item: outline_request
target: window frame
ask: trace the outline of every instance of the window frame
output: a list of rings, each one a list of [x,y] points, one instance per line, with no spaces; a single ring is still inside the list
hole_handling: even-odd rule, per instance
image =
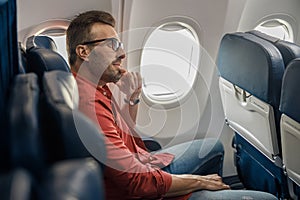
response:
[[[257,21],[257,22],[254,27],[254,30],[259,30],[256,28],[266,23],[271,23],[272,21],[276,23],[280,23],[284,25],[287,29],[288,33],[290,36],[290,40],[286,40],[284,41],[294,42],[297,37],[298,33],[298,25],[296,22],[295,18],[294,18],[291,16],[286,14],[282,14],[276,13],[278,14],[274,14],[266,16]]]
[[[173,24],[177,24],[181,25],[185,27],[190,31],[198,45],[199,45],[199,55],[197,64],[197,68],[195,73],[194,80],[189,89],[189,91],[185,92],[181,95],[173,98],[174,99],[168,99],[166,100],[153,97],[153,95],[145,93],[144,88],[142,91],[142,97],[144,101],[147,105],[152,106],[156,104],[158,104],[162,106],[167,109],[169,108],[170,109],[178,106],[183,103],[194,93],[195,93],[193,87],[194,88],[199,76],[199,70],[201,62],[201,57],[203,49],[201,45],[202,37],[202,30],[200,26],[194,19],[184,16],[173,16],[165,18],[164,19],[154,24],[149,30],[143,40],[141,55],[139,63],[141,67],[143,58],[142,57],[143,51],[148,40],[152,33],[156,30],[166,25]]]

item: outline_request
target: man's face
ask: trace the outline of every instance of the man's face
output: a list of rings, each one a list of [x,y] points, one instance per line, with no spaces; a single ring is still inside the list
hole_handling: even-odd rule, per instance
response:
[[[125,53],[122,47],[119,47],[120,43],[116,32],[114,28],[108,25],[98,23],[93,25],[91,32],[93,40],[101,40],[109,38],[116,38],[114,39],[110,39],[95,43],[93,46],[89,56],[89,69],[93,75],[97,75],[99,80],[100,85],[111,82],[116,83],[122,76],[126,71],[122,66],[122,62],[125,57]]]

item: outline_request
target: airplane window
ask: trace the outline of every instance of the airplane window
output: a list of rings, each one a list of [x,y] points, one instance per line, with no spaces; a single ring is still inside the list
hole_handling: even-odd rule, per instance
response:
[[[151,33],[144,46],[141,59],[141,73],[143,77],[143,91],[147,98],[153,102],[168,103],[176,102],[187,94],[191,90],[196,77],[199,62],[200,50],[198,39],[193,29],[186,24],[180,23],[169,23],[161,26],[156,29]]]
[[[291,26],[286,21],[278,19],[274,19],[263,22],[254,29],[260,31],[267,34],[278,38],[284,40],[291,42],[293,42],[293,32]]]

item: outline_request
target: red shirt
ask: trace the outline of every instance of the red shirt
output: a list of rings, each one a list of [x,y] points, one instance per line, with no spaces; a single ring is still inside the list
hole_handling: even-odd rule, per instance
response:
[[[172,154],[165,153],[153,155],[145,150],[144,144],[134,131],[129,128],[119,112],[119,108],[112,97],[112,93],[107,86],[99,87],[83,78],[75,74],[79,92],[79,109],[96,123],[100,125],[102,132],[105,136],[105,141],[107,152],[107,160],[104,175],[106,191],[106,199],[114,199],[118,200],[127,199],[162,199],[171,186],[172,179],[170,174],[160,169],[170,164],[174,158]],[[189,196],[184,196],[173,199],[185,199]]]

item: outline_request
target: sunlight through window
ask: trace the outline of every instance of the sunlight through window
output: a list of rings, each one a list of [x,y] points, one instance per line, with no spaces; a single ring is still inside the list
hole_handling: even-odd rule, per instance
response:
[[[141,72],[144,80],[143,89],[144,94],[151,100],[163,102],[170,102],[177,101],[188,93],[192,88],[197,72],[200,53],[200,49],[198,41],[192,29],[185,24],[179,23],[168,23],[154,30],[146,42],[142,53],[141,66]]]

